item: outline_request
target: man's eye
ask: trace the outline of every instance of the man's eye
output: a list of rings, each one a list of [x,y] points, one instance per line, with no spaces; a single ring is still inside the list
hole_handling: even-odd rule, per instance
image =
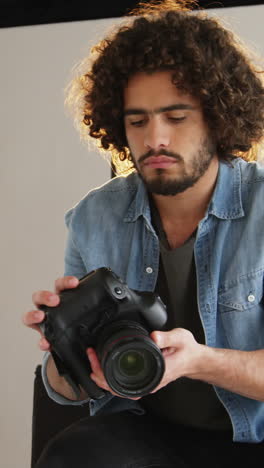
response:
[[[130,125],[135,126],[140,126],[144,124],[144,120],[142,119],[140,120],[132,121],[131,120]]]
[[[170,116],[167,118],[171,121],[176,122],[180,122],[184,120],[185,120],[186,117],[174,117]]]

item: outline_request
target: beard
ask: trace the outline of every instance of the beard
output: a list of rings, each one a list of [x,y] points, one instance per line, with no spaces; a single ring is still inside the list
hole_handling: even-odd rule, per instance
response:
[[[190,160],[188,171],[186,168],[183,157],[176,153],[164,150],[157,153],[152,150],[140,157],[136,166],[135,160],[132,154],[132,159],[140,177],[143,181],[148,191],[153,194],[168,196],[173,196],[183,192],[189,188],[195,185],[198,180],[204,175],[208,168],[212,159],[216,153],[216,147],[208,137],[201,144],[197,151]],[[181,174],[174,178],[168,177],[166,169],[160,168],[155,169],[155,176],[145,176],[140,169],[140,164],[150,156],[159,156],[159,154],[171,157],[176,159],[178,165],[181,170]]]

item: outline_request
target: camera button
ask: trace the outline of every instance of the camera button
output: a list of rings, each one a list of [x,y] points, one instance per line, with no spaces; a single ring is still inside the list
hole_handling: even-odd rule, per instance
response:
[[[116,299],[121,300],[125,298],[126,294],[126,289],[121,287],[117,285],[113,287],[112,292],[113,295]]]

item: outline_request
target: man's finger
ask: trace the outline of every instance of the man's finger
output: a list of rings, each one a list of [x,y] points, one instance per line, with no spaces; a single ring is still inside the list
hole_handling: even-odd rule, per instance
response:
[[[46,351],[50,350],[51,347],[49,342],[47,341],[45,337],[42,337],[39,342],[39,346],[42,351]]]
[[[176,347],[180,345],[186,341],[187,339],[189,340],[192,335],[188,330],[181,328],[176,328],[169,331],[164,332],[160,331],[156,331],[152,332],[150,336],[153,340],[161,349],[165,348]]]
[[[92,348],[88,348],[87,353],[88,358],[90,362],[91,367],[94,374],[98,374],[103,375],[102,369],[98,358],[96,353],[94,349]]]
[[[37,331],[41,336],[41,338],[39,342],[39,346],[41,350],[46,351],[50,349],[50,345],[49,343],[44,336],[39,326],[39,325],[43,320],[45,316],[44,312],[40,310],[32,310],[30,311],[25,313],[22,317],[22,321],[24,325]]]
[[[64,290],[74,288],[78,286],[79,282],[78,278],[74,276],[66,276],[64,277],[58,278],[55,282],[55,292],[58,294]]]
[[[39,330],[38,324],[42,322],[45,316],[44,312],[40,310],[32,310],[28,312],[27,312],[22,316],[22,320],[23,324],[29,327]]]
[[[43,304],[51,307],[56,306],[59,304],[60,299],[58,295],[53,293],[49,291],[38,291],[33,293],[32,298],[33,303],[39,308]]]

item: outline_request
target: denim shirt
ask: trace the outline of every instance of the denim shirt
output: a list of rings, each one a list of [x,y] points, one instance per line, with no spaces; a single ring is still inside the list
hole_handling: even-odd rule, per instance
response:
[[[264,251],[264,218],[263,214],[264,194],[264,168],[256,163],[247,163],[239,158],[227,163],[220,162],[216,186],[205,216],[199,223],[194,250],[197,280],[198,309],[205,334],[206,344],[211,347],[226,348],[248,351],[264,348],[264,316],[263,293]],[[114,178],[102,186],[89,192],[78,204],[66,213],[65,218],[69,232],[65,255],[65,275],[74,275],[80,278],[90,271],[103,266],[109,267],[123,279],[130,288],[143,291],[154,291],[159,267],[159,241],[152,225],[148,198],[144,184],[135,172],[128,176]],[[241,442],[259,442],[264,440],[264,403],[231,392],[219,387],[214,387],[216,393],[230,416],[233,428],[233,440]],[[90,400],[90,409],[91,415],[129,409],[140,413],[144,411],[138,401],[115,397],[108,393],[101,400]],[[48,384],[43,364],[43,379],[50,396],[60,404],[81,404],[85,402],[72,402],[55,393]]]

